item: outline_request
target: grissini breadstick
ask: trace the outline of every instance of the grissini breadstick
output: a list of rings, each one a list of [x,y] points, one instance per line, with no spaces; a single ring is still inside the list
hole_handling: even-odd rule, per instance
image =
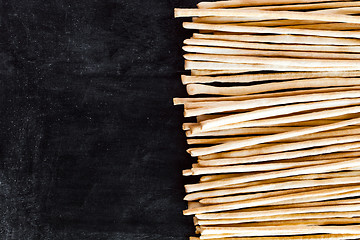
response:
[[[287,151],[290,151],[302,149],[317,147],[322,146],[327,146],[336,144],[349,143],[360,141],[360,135],[349,136],[337,137],[322,139],[303,141],[295,142],[291,143],[277,144],[271,146],[259,148],[242,150],[237,151],[233,154],[226,154],[225,156],[230,156],[232,158],[245,157],[257,155],[260,159],[262,154],[279,153],[279,154],[292,155],[292,154],[297,155],[294,151],[294,153],[287,153]],[[218,165],[223,166],[229,164],[233,164],[232,161],[224,161],[213,159],[215,160],[202,161],[204,160],[199,160],[200,166],[216,166]],[[303,153],[309,151],[313,151],[314,149],[310,150],[304,150]],[[302,154],[299,151],[298,155]],[[223,158],[223,155],[218,156]],[[356,143],[355,146],[359,146]],[[294,157],[289,157],[288,159]],[[233,160],[236,162],[236,159]]]
[[[241,197],[250,195],[235,195],[238,194],[267,191],[277,191],[287,189],[302,189],[307,190],[307,188],[318,186],[328,186],[341,184],[345,184],[360,183],[360,177],[346,177],[344,178],[329,179],[317,180],[306,180],[294,181],[275,183],[265,184],[265,186],[260,185],[256,185],[251,187],[244,187],[242,192],[238,189],[231,195],[235,196],[221,196],[209,198],[204,198],[200,200],[200,203],[207,204],[216,204],[243,200]]]
[[[360,112],[360,107],[347,107],[343,108],[344,112],[339,112],[339,109],[325,110],[312,113],[308,113],[290,116],[281,117],[277,118],[265,119],[256,120],[225,125],[214,128],[211,130],[221,130],[238,128],[245,127],[273,126],[290,126],[286,123],[297,123],[297,126],[312,126],[332,123],[337,121],[321,121],[313,122],[316,124],[307,124],[303,121],[308,121],[330,117],[337,116],[343,114],[352,113],[356,113]],[[198,124],[189,126],[191,133],[201,132],[202,130],[201,126]],[[185,116],[189,116],[186,113]]]
[[[244,49],[253,49],[274,50],[278,51],[282,50],[285,51],[289,51],[289,44],[278,44],[260,43],[254,42],[236,41],[232,41],[212,39],[188,39],[184,40],[185,45],[205,46],[222,47]],[[306,51],[329,52],[337,52],[360,53],[360,46],[354,45],[347,45],[343,46],[335,45],[321,45],[291,44],[291,51]],[[298,31],[303,31],[303,29],[295,30],[297,29],[291,29]],[[242,27],[240,26],[228,26],[231,27]],[[186,46],[182,48],[187,50]],[[232,54],[236,54],[235,52],[231,52]],[[315,29],[310,31],[316,31]],[[279,27],[275,29],[280,29]]]
[[[237,164],[253,163],[280,160],[287,159],[298,158],[306,156],[312,156],[321,154],[332,153],[342,151],[349,149],[360,148],[360,142],[350,142],[352,143],[339,144],[322,147],[318,148],[302,150],[295,151],[289,152],[280,152],[257,156],[252,156],[224,158],[209,160],[198,160],[200,166],[221,166]],[[233,155],[234,156],[238,154],[236,151]],[[206,170],[202,167],[202,171]],[[211,169],[215,172],[217,170]],[[297,142],[293,144],[297,145]],[[194,169],[192,169],[192,170],[194,174]],[[217,169],[220,170],[220,167]]]
[[[331,22],[358,23],[360,23],[360,19],[358,17],[345,15],[341,14],[326,14],[313,12],[279,11],[275,10],[269,11],[265,10],[235,9],[185,9],[175,8],[174,13],[175,17],[192,17],[215,16],[224,16],[255,17],[263,18],[268,19],[279,19],[302,20],[307,20]]]
[[[277,65],[263,64],[259,64],[237,63],[210,62],[202,61],[196,61],[186,60],[184,66],[185,70],[200,69],[206,69],[217,70],[221,69],[228,70],[239,70],[262,71],[336,71],[347,70],[352,71],[360,69],[358,66],[354,66],[332,67],[312,67],[290,66]]]
[[[280,105],[285,104],[305,102],[310,102],[328,100],[347,98],[360,98],[360,91],[354,91],[331,92],[323,93],[304,94],[300,95],[279,97],[259,99],[246,100],[240,101],[219,101],[191,103],[185,103],[185,108],[189,108],[184,115],[188,116],[195,116],[213,113],[223,112],[244,109],[258,108],[259,107]],[[199,112],[195,109],[204,109],[203,111]],[[196,112],[193,114],[189,113]]]
[[[197,70],[193,69],[195,70],[191,70],[191,75],[194,76],[202,76],[215,75],[232,74],[237,74],[252,71],[250,70]]]
[[[351,31],[358,30],[360,29],[360,25],[359,24],[355,24],[337,23],[324,23],[322,24],[306,24],[291,26],[286,26],[287,28],[300,29],[322,30],[335,30],[340,31],[347,30]]]
[[[273,128],[265,127],[259,127],[257,128],[246,128],[234,129],[224,130],[212,131],[196,133],[192,133],[188,131],[186,131],[186,135],[187,137],[208,136],[218,136],[245,135],[259,135],[272,134],[284,132],[289,131],[304,129],[304,127],[271,127]]]
[[[256,74],[246,74],[230,76],[206,77],[201,77],[187,76],[183,75],[182,80],[184,84],[200,82],[201,81],[195,81],[190,79],[199,79],[203,82],[218,82],[241,83],[257,82],[266,81],[270,81],[293,80],[300,79],[323,78],[341,78],[356,77],[360,76],[360,71],[342,71],[338,72],[288,72],[278,73]]]
[[[255,174],[239,177],[230,178],[208,182],[193,184],[189,184],[185,185],[186,192],[188,193],[205,190],[218,187],[231,185],[261,180],[272,179],[280,177],[286,177],[300,175],[319,173],[333,172],[339,169],[355,167],[360,166],[360,159],[352,159],[346,161],[329,163],[316,166],[304,167],[293,169],[284,170],[276,171],[265,173]]]
[[[203,61],[237,63],[242,63],[265,64],[275,64],[287,66],[297,66],[304,67],[309,66],[309,64],[313,67],[322,67],[326,66],[330,67],[351,66],[360,66],[360,61],[356,60],[323,59],[307,59],[281,58],[276,57],[270,58],[261,57],[245,56],[222,55],[210,54],[185,54],[184,57],[185,59],[195,61]]]
[[[283,178],[283,181],[273,179],[265,181],[258,181],[258,183],[254,182],[253,185],[249,184],[249,186],[243,183],[242,187],[227,189],[205,191],[194,193],[189,194],[185,196],[184,200],[188,201],[192,201],[207,198],[212,198],[232,195],[251,192],[258,191],[266,191],[298,188],[305,187],[316,186],[337,185],[336,180],[331,179],[332,176],[336,177],[337,175],[326,174],[322,174],[327,177],[324,179],[316,179],[316,176],[321,174],[310,174],[309,176],[305,175],[303,179],[301,178]],[[349,173],[348,176],[345,174],[341,175],[340,173],[336,173],[341,177],[339,177],[340,181],[357,181],[358,175],[352,174]],[[357,174],[358,174],[358,171],[353,171]],[[270,189],[266,189],[267,186]],[[288,179],[288,181],[285,180]]]
[[[256,237],[256,240],[308,240],[335,240],[354,239],[358,239],[360,236],[359,234],[315,234],[317,235],[312,235],[292,236],[286,236],[280,237],[282,236],[272,237]],[[211,235],[207,235],[205,239],[227,240],[254,240],[254,237],[227,237],[221,238],[223,237],[215,236],[218,238],[212,238]],[[200,238],[192,238],[194,239],[189,239],[192,240],[200,240]]]
[[[308,180],[321,179],[334,178],[355,177],[359,176],[360,172],[356,171],[342,171],[340,172],[331,173],[317,174],[312,174],[296,176],[280,178],[276,179],[266,180],[243,184],[242,187],[246,187],[254,185],[267,184],[277,182],[293,181],[302,180]],[[243,174],[225,174],[213,175],[203,176],[200,178],[200,182],[205,182],[223,179],[227,178],[243,176],[247,174],[245,173],[241,173]],[[360,156],[358,152],[356,157]],[[346,158],[346,155],[343,157]],[[184,200],[188,200],[186,199],[184,198]],[[192,194],[187,194],[190,195]]]
[[[360,11],[360,9],[357,4],[357,6],[348,7],[336,8],[325,9],[317,10],[317,13],[335,14],[358,14]]]
[[[358,39],[336,38],[327,37],[309,36],[285,35],[266,35],[260,36],[262,35],[234,35],[206,34],[194,33],[192,38],[199,39],[212,39],[233,41],[256,42],[271,42],[276,43],[299,44],[322,45],[360,45],[360,41]]]
[[[203,236],[206,235],[210,235],[214,234],[215,236],[224,233],[224,236],[263,236],[286,235],[291,235],[314,234],[321,234],[325,233],[336,234],[360,234],[360,226],[356,225],[350,225],[346,226],[290,226],[252,227],[204,227],[200,226],[200,231],[202,235],[199,239],[204,239]]]
[[[183,27],[187,29],[208,30],[225,32],[248,33],[274,34],[288,34],[299,35],[320,36],[329,37],[352,38],[360,38],[360,33],[355,32],[351,31],[340,31],[322,30],[300,29],[295,29],[284,27],[275,27],[277,28],[269,27],[265,27],[243,26],[239,26],[228,24],[212,24],[202,23],[184,22]]]
[[[213,17],[194,17],[192,22],[201,23],[222,24],[227,23],[248,26],[248,25],[257,26],[279,26],[296,25],[307,24],[324,23],[323,21],[301,20],[288,20],[284,19],[278,20],[264,20],[260,18],[242,17],[232,17],[217,16]]]
[[[187,52],[194,53],[216,54],[223,55],[253,56],[270,57],[289,57],[294,58],[317,59],[345,59],[343,60],[359,59],[358,54],[343,53],[333,52],[325,52],[303,51],[265,50],[251,49],[240,48],[218,47],[199,46],[193,45],[186,45],[188,46],[183,46],[183,50]],[[243,72],[247,72],[252,71],[248,69],[246,70],[238,70]],[[214,74],[207,74],[202,75],[215,75]],[[214,71],[222,71],[220,70],[211,70]],[[342,70],[345,71],[345,69]]]
[[[281,5],[298,4],[311,3],[332,2],[338,2],[338,0],[253,0],[249,2],[250,1],[244,0],[234,0],[230,1],[224,1],[206,2],[202,2],[198,3],[198,7],[203,9],[224,8],[243,7],[262,6]]]
[[[318,109],[329,108],[342,107],[344,106],[355,105],[359,103],[360,99],[356,98],[352,99],[353,98],[345,99],[327,100],[315,102],[303,103],[298,103],[290,105],[269,107],[264,109],[256,110],[240,113],[230,115],[214,119],[211,119],[200,122],[201,126],[201,130],[208,131],[217,130],[216,128],[220,126],[242,122],[247,121],[258,119],[262,119],[275,116],[284,115],[305,111]],[[347,113],[356,113],[356,109],[350,109]],[[330,115],[328,116],[336,116],[336,114]],[[282,111],[280,112],[272,112],[274,111]],[[310,120],[305,118],[304,118],[304,120]]]
[[[219,161],[228,160],[226,159],[218,159],[220,160],[215,160],[201,161],[201,167],[192,168],[191,170],[194,176],[195,175],[215,174],[220,173],[230,173],[245,172],[268,171],[292,168],[313,165],[317,165],[332,162],[338,162],[335,160],[324,160],[304,162],[284,163],[272,163],[258,164],[244,165],[224,166],[226,164],[225,162],[222,166],[216,167],[211,166],[216,166],[215,164],[211,165],[205,164],[208,162]],[[208,165],[210,167],[204,167]]]

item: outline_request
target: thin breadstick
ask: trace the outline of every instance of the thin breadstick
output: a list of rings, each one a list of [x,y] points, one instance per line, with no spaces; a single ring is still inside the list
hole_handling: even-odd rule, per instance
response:
[[[319,173],[333,172],[339,169],[355,167],[360,166],[360,159],[353,159],[351,160],[331,163],[319,165],[318,166],[302,167],[294,169],[275,171],[266,173],[247,175],[248,176],[237,177],[219,180],[208,182],[193,184],[189,184],[185,185],[186,192],[189,193],[209,189],[218,187],[231,185],[261,180],[272,179],[280,177],[286,177],[299,175]]]
[[[224,130],[212,131],[196,133],[192,133],[188,131],[186,132],[186,136],[188,137],[209,136],[221,136],[242,135],[258,135],[273,134],[287,132],[287,131],[300,130],[304,129],[304,127],[271,127],[273,128],[265,127],[259,127],[255,128],[244,128],[234,129]]]
[[[351,31],[342,31],[322,30],[300,29],[295,29],[284,27],[275,27],[277,28],[269,27],[265,27],[243,26],[239,26],[228,24],[212,24],[202,23],[184,22],[182,26],[186,29],[208,30],[225,32],[244,33],[250,33],[273,34],[288,34],[299,35],[320,36],[329,37],[352,38],[360,38],[360,33],[355,32]]]
[[[357,113],[360,111],[360,107],[347,107],[343,108],[344,112],[339,112],[339,109],[328,110],[320,111],[312,113],[308,113],[290,116],[276,118],[255,120],[251,121],[235,123],[233,124],[220,126],[212,129],[212,131],[216,130],[220,130],[233,129],[245,127],[283,126],[287,127],[289,122],[293,124],[296,122],[296,126],[307,126],[306,121],[320,119],[351,113]],[[189,127],[191,133],[202,132],[201,127],[197,124]],[[312,126],[332,123],[337,121],[325,121],[327,120],[321,121],[321,120],[312,124],[308,124],[308,126]]]
[[[334,30],[338,31],[349,30],[351,31],[360,29],[360,25],[358,24],[337,23],[336,23],[325,23],[321,24],[305,24],[290,26],[285,26],[288,28],[297,29],[301,29],[308,30],[306,29],[317,30]],[[238,25],[240,24],[235,24]]]
[[[356,77],[360,76],[360,71],[342,71],[338,72],[290,72],[278,73],[256,74],[247,74],[231,76],[207,77],[182,76],[182,80],[184,84],[202,82],[209,82],[207,83],[216,82],[242,83],[256,82],[261,81],[270,81],[293,80],[300,79],[323,78],[329,78],[333,77],[336,78],[340,78]]]
[[[338,162],[335,160],[323,160],[317,161],[285,163],[272,163],[258,164],[244,165],[224,166],[226,163],[223,164],[223,166],[216,167],[211,167],[216,165],[212,163],[215,162],[219,165],[221,165],[221,161],[229,159],[218,159],[220,160],[215,160],[201,161],[201,167],[191,168],[193,175],[203,175],[208,174],[227,173],[247,172],[264,171],[269,171],[283,169],[287,169],[291,168],[307,166],[312,165],[317,165],[332,162]],[[209,166],[209,167],[202,167],[204,166]],[[236,158],[231,158],[234,159],[236,160]]]
[[[355,6],[349,7],[334,8],[326,9],[317,10],[316,12],[318,13],[335,14],[358,14],[360,12],[360,8],[356,6],[359,6],[357,5]]]
[[[334,22],[355,23],[360,23],[360,19],[358,17],[350,16],[339,14],[327,14],[312,12],[304,12],[282,11],[275,10],[269,11],[265,10],[235,9],[183,9],[175,8],[174,13],[175,17],[192,17],[215,16],[228,16],[251,17],[256,17],[270,19],[279,19],[302,20],[308,20],[310,19],[316,21]]]
[[[260,26],[282,26],[293,25],[308,24],[323,23],[322,21],[302,20],[283,20],[285,19],[277,20],[262,20],[264,19],[258,17],[254,18],[248,17],[237,17],[229,16],[231,17],[220,16],[217,16],[213,17],[194,17],[192,22],[201,23],[222,24],[226,23],[230,23],[240,25],[249,26],[247,25]]]
[[[350,70],[348,71],[360,70],[360,67],[356,66],[329,67],[328,68],[324,67],[312,67],[290,66],[277,65],[263,64],[258,64],[236,63],[210,62],[202,61],[194,61],[186,60],[184,66],[185,70],[200,69],[208,69],[217,70],[221,69],[228,70],[239,70],[250,69],[250,71],[335,71]]]
[[[331,52],[324,52],[302,51],[295,51],[273,50],[266,50],[248,49],[221,47],[194,46],[189,45],[187,46],[183,46],[183,50],[187,52],[198,53],[212,54],[227,55],[250,56],[273,57],[289,57],[294,58],[317,59],[345,59],[343,60],[359,59],[360,57],[356,54],[343,53]],[[243,70],[243,72],[247,72],[251,70],[248,69],[247,70]],[[209,73],[204,75],[210,75]]]
[[[325,233],[336,234],[360,234],[360,226],[356,225],[350,225],[346,226],[288,226],[254,227],[205,227],[201,226],[200,231],[202,235],[199,239],[203,239],[203,235],[209,235],[214,234],[218,235],[224,233],[224,235],[228,236],[234,232],[233,236],[263,236],[286,235],[290,235],[313,234],[321,234]],[[231,233],[229,235],[227,233]]]
[[[196,76],[200,76],[217,75],[234,74],[245,73],[243,72],[248,72],[251,70],[191,70],[191,75]]]
[[[298,158],[306,156],[312,156],[320,154],[332,153],[349,149],[360,148],[360,142],[350,142],[352,143],[339,144],[322,147],[313,149],[301,150],[289,152],[283,152],[271,153],[266,155],[256,156],[235,157],[229,158],[224,158],[209,160],[198,160],[201,166],[222,166],[233,164],[238,164],[253,163],[271,161],[287,159]],[[222,169],[222,171],[226,171],[226,168],[222,167],[217,167],[217,169],[212,168],[213,174]],[[239,154],[243,154],[243,152],[235,152],[232,156]],[[196,172],[198,172],[197,169],[192,169],[193,175]],[[293,146],[299,144],[296,142],[294,143],[289,143]],[[324,141],[321,138],[320,140],[315,140],[319,143]],[[206,170],[202,167],[201,170],[203,172]],[[278,146],[270,147],[274,149],[277,147]],[[353,138],[357,140],[357,137]],[[217,172],[220,173],[225,173],[223,172]],[[310,140],[306,142],[311,142]]]
[[[324,93],[318,93],[289,96],[269,98],[261,99],[262,98],[257,99],[240,101],[214,101],[207,103],[208,102],[188,103],[190,104],[185,103],[185,108],[190,108],[189,110],[185,109],[185,116],[195,116],[213,113],[223,112],[244,109],[258,108],[259,107],[280,105],[285,104],[305,102],[310,102],[328,100],[347,98],[356,98],[360,97],[360,91],[353,91],[332,92]]]
[[[231,1],[225,1],[205,2],[201,2],[197,4],[198,7],[204,9],[222,8],[243,7],[263,6],[280,5],[298,4],[311,3],[332,2],[337,2],[340,0],[254,0],[250,1],[244,0],[233,0]]]
[[[270,221],[282,221],[295,220],[318,219],[324,219],[329,218],[327,219],[336,218],[350,218],[354,217],[358,218],[360,215],[360,211],[355,211],[351,212],[336,212],[314,213],[309,213],[293,214],[277,215],[266,217],[242,218],[244,219],[225,219],[203,220],[197,220],[197,225],[216,225],[231,224],[235,224],[251,222],[256,222],[258,223]]]
[[[312,235],[292,236],[287,236],[267,237],[256,237],[256,240],[308,240],[335,240],[354,239],[358,239],[360,236],[359,234],[315,234],[317,235]],[[254,237],[226,237],[222,237],[211,235],[206,235],[205,238],[203,237],[202,239],[207,239],[226,240],[254,240]],[[192,240],[200,240],[200,238],[192,238],[194,239],[189,239]]]
[[[273,183],[262,185],[257,185],[249,187],[244,187],[242,192],[239,188],[234,191],[232,195],[247,193],[266,191],[275,191],[287,189],[292,189],[305,188],[306,191],[306,188],[318,186],[325,186],[343,184],[360,183],[360,177],[346,177],[344,178],[340,178],[317,180],[309,180],[291,181],[287,182]],[[242,200],[241,196],[249,196],[247,195],[241,195],[237,196],[231,196],[233,197],[222,196],[210,198],[204,198],[200,200],[201,203],[206,204],[214,204],[230,202],[238,201]]]
[[[360,141],[360,135],[354,135],[352,136],[334,137],[332,138],[312,140],[295,142],[291,143],[278,144],[271,146],[259,148],[242,150],[234,152],[231,154],[231,158],[246,157],[252,156],[256,155],[257,157],[262,158],[261,154],[269,154],[278,153],[279,160],[281,159],[280,155],[287,155],[288,158],[284,157],[283,159],[289,159],[298,157],[302,157],[306,153],[311,154],[310,152],[318,150],[321,152],[326,151],[323,149],[315,149],[300,151],[295,151],[295,150],[318,147],[321,146],[327,146],[337,144],[348,143]],[[223,161],[214,159],[215,160],[202,161],[204,160],[199,160],[200,166],[222,166],[230,164],[236,164],[237,159],[231,159]],[[355,148],[360,146],[355,143]],[[345,148],[344,144],[343,146],[338,146],[340,149],[341,147]],[[288,153],[287,151],[294,151],[295,152]],[[219,157],[223,157],[223,155],[219,155]],[[327,148],[328,151],[331,147]],[[226,154],[228,157],[230,154]],[[241,161],[240,159],[237,160]]]
[[[269,107],[265,109],[255,110],[243,113],[232,114],[232,115],[221,117],[215,119],[211,119],[200,122],[201,126],[201,130],[206,131],[210,131],[217,130],[216,128],[220,126],[258,119],[264,119],[264,118],[295,113],[305,111],[319,109],[340,107],[358,104],[360,99],[357,98],[353,99],[346,99],[328,100],[316,102],[304,103],[299,103],[290,105],[282,106]],[[358,111],[355,109],[349,109],[348,113],[355,113]],[[329,116],[335,116],[338,114],[329,114]],[[309,119],[304,117],[304,120],[311,120]],[[273,112],[275,111],[282,111],[280,112]],[[302,116],[298,118],[301,119]]]
[[[225,35],[215,34],[217,35],[209,34],[204,34],[194,33],[193,36],[196,39],[213,39],[233,41],[257,42],[266,42],[294,44],[300,44],[323,45],[360,45],[360,41],[358,39],[336,38],[327,37],[309,36],[284,35],[267,35],[263,36],[255,35]]]
[[[187,39],[183,42],[188,45],[203,46],[223,47],[230,48],[235,48],[242,49],[240,48],[249,49],[255,49],[272,50],[281,51],[279,50],[288,51],[291,49],[291,51],[306,51],[329,52],[337,52],[360,53],[360,46],[350,45],[341,46],[335,45],[317,45],[295,44],[278,44],[260,43],[252,42],[232,41],[212,39]],[[240,54],[240,52],[237,53],[232,50],[231,54]],[[188,50],[185,45],[182,49]],[[230,26],[233,27],[242,27],[240,26]],[[300,32],[304,29],[299,29]],[[280,29],[278,28],[272,28],[275,29]],[[291,56],[296,56],[295,54]]]
[[[216,197],[232,195],[257,191],[261,191],[268,187],[270,192],[271,189],[282,189],[280,188],[286,189],[299,188],[303,186],[316,186],[337,185],[331,179],[331,177],[338,178],[345,181],[351,181],[351,179],[358,176],[358,171],[353,171],[356,173],[348,172],[343,172],[331,174],[312,174],[296,177],[281,178],[284,180],[273,179],[262,181],[255,182],[252,184],[243,184],[237,188],[215,190],[205,191],[194,193],[189,194],[185,196],[184,200],[188,201],[192,201],[207,198],[212,198]],[[325,179],[313,180],[323,176],[325,177]],[[227,179],[225,178],[214,179],[213,181],[223,179]],[[237,177],[233,175],[232,177]],[[289,184],[293,183],[294,185]]]
[[[276,57],[270,58],[261,57],[245,56],[239,56],[208,54],[185,54],[184,57],[185,59],[195,61],[204,61],[232,63],[243,63],[266,64],[274,64],[288,66],[296,66],[305,67],[310,65],[313,67],[322,67],[326,66],[330,67],[351,66],[360,66],[360,61],[356,60],[320,59],[306,59],[280,58]]]

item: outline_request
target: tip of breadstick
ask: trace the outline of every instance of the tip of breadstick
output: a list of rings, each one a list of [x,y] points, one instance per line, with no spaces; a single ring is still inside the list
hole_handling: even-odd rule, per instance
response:
[[[179,10],[180,9],[176,8],[174,10],[174,17],[176,18],[180,17],[179,14]]]
[[[196,93],[197,85],[195,84],[188,84],[186,87],[187,93],[190,95],[195,95]]]
[[[187,137],[192,137],[192,133],[190,131],[186,131],[185,134]]]
[[[176,105],[181,105],[182,103],[181,104],[180,98],[173,98],[173,104]]]
[[[184,86],[185,85],[189,83],[188,81],[189,77],[190,76],[183,75],[181,75],[181,80]]]
[[[198,225],[198,220],[194,215],[193,219],[194,225]]]
[[[200,238],[196,237],[190,237],[189,240],[200,240]]]
[[[185,169],[187,170],[183,170],[182,174],[184,175],[182,176],[191,176],[193,174],[191,170],[189,169]]]

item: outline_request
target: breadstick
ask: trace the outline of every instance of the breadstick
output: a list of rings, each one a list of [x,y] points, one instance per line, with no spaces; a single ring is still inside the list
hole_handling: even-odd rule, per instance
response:
[[[236,164],[237,160],[242,161],[239,159],[234,159],[241,157],[244,159],[244,157],[259,156],[257,157],[262,158],[262,154],[276,154],[281,159],[280,155],[288,155],[288,158],[282,158],[286,159],[296,158],[291,156],[302,157],[305,152],[308,154],[314,151],[319,150],[320,153],[326,151],[324,148],[299,151],[294,151],[296,150],[316,147],[323,146],[334,146],[326,148],[328,152],[330,148],[334,149],[345,148],[345,145],[335,145],[333,144],[351,143],[360,141],[360,135],[354,135],[352,136],[335,137],[331,138],[314,140],[303,141],[290,143],[278,144],[271,146],[260,148],[251,149],[236,151],[225,155],[230,157],[230,159],[223,161],[221,159],[217,160],[199,160],[200,166],[222,166],[230,164]],[[358,145],[354,143],[355,149]],[[295,152],[288,153],[287,151],[293,151]],[[218,156],[222,158],[222,155]]]
[[[249,70],[191,70],[191,75],[196,76],[200,76],[215,75],[232,74],[237,74],[251,71]]]
[[[286,34],[299,35],[320,36],[329,37],[352,38],[359,38],[360,34],[356,32],[348,31],[342,31],[322,30],[300,29],[295,29],[284,27],[275,27],[277,28],[269,27],[265,27],[243,26],[239,26],[228,24],[212,24],[202,23],[184,22],[182,26],[186,29],[208,30],[225,32],[244,33],[250,33],[273,34]],[[358,24],[360,22],[353,22]],[[346,17],[352,17],[351,15]],[[358,19],[357,17],[354,18]]]
[[[253,26],[280,26],[295,25],[308,24],[323,23],[322,21],[302,20],[283,20],[285,19],[277,20],[263,20],[262,18],[240,17],[232,17],[217,16],[213,17],[194,17],[192,22],[201,23],[222,24],[227,23],[246,26],[252,25]]]
[[[263,18],[268,19],[279,19],[302,20],[307,20],[331,22],[357,23],[360,23],[360,19],[358,17],[350,16],[339,14],[325,14],[313,12],[303,12],[283,11],[271,10],[273,11],[261,10],[256,10],[244,9],[246,10],[238,9],[183,9],[175,8],[174,13],[175,17],[192,17],[215,16],[224,16],[255,17]]]
[[[341,78],[356,77],[360,76],[360,71],[341,71],[339,72],[290,72],[278,73],[256,74],[246,74],[230,76],[206,77],[182,76],[182,80],[184,84],[202,82],[210,83],[213,82],[218,82],[241,83],[245,83],[263,81],[270,81],[293,80],[300,79],[323,78]]]
[[[281,51],[279,50],[287,51],[291,50],[292,51],[306,51],[329,52],[337,52],[360,53],[360,46],[350,45],[341,46],[337,45],[319,45],[291,44],[291,49],[289,45],[290,44],[278,44],[260,43],[252,42],[232,41],[212,39],[187,39],[183,42],[188,45],[203,46],[223,47],[239,49],[243,48],[246,49],[255,49],[272,50]],[[227,54],[235,54],[240,55],[240,52],[231,51]],[[298,31],[306,31],[302,29],[297,30],[295,29],[291,29]],[[182,49],[188,50],[185,45]],[[240,26],[229,26],[232,27],[242,27]],[[275,29],[280,29],[278,28],[272,28]],[[295,55],[289,55],[292,56],[297,56]],[[311,31],[316,31],[315,29]]]
[[[358,66],[333,67],[326,68],[324,67],[310,67],[290,66],[263,64],[258,64],[236,63],[210,62],[200,61],[194,61],[186,60],[184,66],[185,70],[200,69],[206,69],[217,70],[221,69],[228,70],[243,70],[248,69],[251,71],[338,71],[347,70],[352,71],[360,69]]]
[[[274,64],[286,66],[295,66],[304,67],[309,66],[309,64],[313,67],[322,67],[326,66],[330,67],[351,66],[360,66],[360,61],[356,60],[352,60],[324,59],[310,59],[302,60],[304,59],[282,58],[275,57],[271,58],[258,57],[246,56],[239,56],[208,54],[185,54],[184,57],[185,59],[195,61],[209,61],[213,62],[236,63],[242,63],[265,64]]]
[[[283,237],[279,236],[275,237],[256,237],[256,240],[308,240],[333,240],[354,239],[358,239],[360,236],[359,234],[315,234],[317,235],[312,235],[292,236],[287,236]],[[254,238],[252,237],[237,237],[231,238],[233,237],[227,237],[223,238],[218,236],[210,235],[206,235],[205,238],[203,237],[202,239],[206,239],[227,240],[254,240]],[[200,238],[193,238],[189,240],[200,240]]]
[[[249,100],[239,101],[213,101],[208,103],[206,102],[193,103],[185,104],[185,108],[190,108],[189,110],[185,109],[185,116],[195,116],[213,113],[224,112],[229,111],[255,108],[267,106],[272,106],[285,104],[305,102],[310,102],[328,100],[347,98],[360,98],[360,91],[353,91],[331,92],[324,93],[320,93],[306,94],[291,96],[268,98],[263,99],[263,98]]]
[[[326,186],[342,184],[360,183],[360,177],[347,177],[343,178],[339,178],[318,180],[304,180],[284,182],[266,184],[262,185],[257,185],[249,187],[244,187],[241,192],[239,187],[231,195],[236,195],[230,197],[225,196],[221,196],[209,198],[204,198],[200,200],[200,203],[207,204],[214,204],[230,202],[238,201],[243,200],[242,197],[245,196],[250,196],[248,195],[237,195],[238,194],[267,191],[277,191],[287,189],[298,189],[298,188],[306,190],[306,188],[314,187],[319,186]]]
[[[194,33],[193,36],[196,39],[212,39],[233,41],[256,42],[271,42],[276,43],[299,44],[322,45],[360,45],[360,41],[358,39],[336,38],[327,37],[311,36],[282,35],[265,35],[261,36],[257,35],[236,35],[204,34]]]
[[[322,30],[334,30],[338,31],[349,30],[351,31],[360,29],[360,25],[358,24],[337,23],[324,23],[322,24],[305,24],[290,26],[286,26],[287,28],[300,29]],[[239,25],[241,24],[237,24],[235,25]]]
[[[360,8],[356,6],[358,6],[359,5],[351,7],[333,8],[327,9],[317,10],[317,13],[336,14],[358,14],[360,12]]]
[[[338,0],[270,0],[254,0],[250,1],[244,0],[233,0],[231,1],[225,1],[205,2],[201,2],[197,4],[198,7],[204,9],[222,8],[243,7],[264,6],[278,5],[282,5],[297,4],[312,3],[333,2],[338,2]],[[334,8],[337,6],[333,6]]]
[[[186,192],[189,193],[209,189],[218,187],[231,185],[261,180],[272,179],[280,177],[286,177],[300,175],[319,173],[333,172],[339,169],[355,167],[360,166],[360,159],[350,159],[352,160],[331,163],[319,165],[318,166],[302,167],[294,169],[283,170],[270,172],[266,173],[256,174],[219,180],[214,181],[195,184],[189,184],[185,185]]]
[[[242,218],[244,219],[225,219],[203,220],[197,220],[197,225],[214,225],[233,224],[246,223],[248,222],[265,223],[268,221],[282,221],[297,220],[318,219],[318,220],[322,219],[343,218],[350,218],[354,217],[358,218],[360,215],[360,211],[355,211],[351,212],[336,212],[314,213],[309,213],[293,214],[277,215],[266,217]]]
[[[274,190],[289,189],[305,187],[316,186],[336,185],[337,183],[331,179],[332,176],[336,177],[339,176],[340,181],[356,181],[357,175],[350,172],[346,172],[342,173],[337,173],[333,175],[329,174],[316,174],[306,175],[302,178],[297,178],[293,177],[283,178],[284,180],[282,181],[274,179],[262,181],[258,181],[258,183],[248,184],[243,184],[241,187],[228,189],[213,190],[194,193],[189,194],[185,196],[184,200],[189,201],[199,200],[201,199],[218,197],[232,195],[257,191],[263,191],[264,189],[269,191]],[[318,176],[322,176],[322,175],[326,177],[326,179],[314,180]],[[267,186],[270,189],[266,189]],[[225,179],[224,177],[220,179]],[[218,178],[214,180],[219,180]],[[344,173],[348,173],[347,175]],[[288,181],[287,183],[286,178]]]
[[[212,54],[229,55],[250,56],[254,56],[254,55],[262,57],[290,57],[295,58],[316,59],[345,59],[343,60],[359,59],[360,57],[356,54],[343,53],[331,52],[323,52],[301,51],[271,50],[243,49],[239,48],[219,47],[195,46],[187,45],[189,46],[183,46],[183,50],[187,52],[199,53]],[[241,72],[247,72],[252,70],[246,69]],[[204,75],[210,75],[209,73]],[[216,69],[212,71],[217,71]]]

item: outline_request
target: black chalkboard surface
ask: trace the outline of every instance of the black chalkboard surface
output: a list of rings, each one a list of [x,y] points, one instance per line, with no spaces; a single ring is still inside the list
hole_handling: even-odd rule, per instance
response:
[[[1,145],[0,151],[0,240],[34,240],[131,239],[187,239],[194,231],[191,218],[182,216],[182,211],[186,206],[183,200],[185,179],[181,176],[181,171],[191,165],[191,159],[185,151],[187,147],[181,127],[183,120],[181,108],[172,106],[172,97],[185,96],[185,90],[180,81],[180,76],[183,72],[182,41],[191,34],[181,28],[182,20],[173,19],[173,7],[195,7],[196,0],[81,0],[73,1],[7,0],[1,1],[0,28],[1,99],[0,106]]]

